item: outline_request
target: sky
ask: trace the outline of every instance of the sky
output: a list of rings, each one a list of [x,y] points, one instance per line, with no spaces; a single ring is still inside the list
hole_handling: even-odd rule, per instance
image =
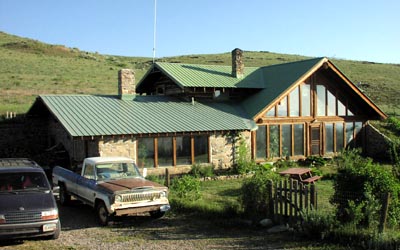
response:
[[[400,0],[340,0],[332,1],[310,0],[33,0],[0,0],[0,31],[19,36],[33,39],[52,44],[56,44],[91,52],[112,55],[153,57],[155,40],[155,58],[184,55],[224,53],[237,48],[250,51],[263,51],[319,57],[400,64]]]

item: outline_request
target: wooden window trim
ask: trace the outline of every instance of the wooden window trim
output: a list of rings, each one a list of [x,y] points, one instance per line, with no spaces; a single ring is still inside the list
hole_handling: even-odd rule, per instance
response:
[[[173,166],[176,167],[177,167],[177,162],[176,151],[177,147],[176,142],[176,136],[174,136],[172,142],[173,140]]]
[[[190,136],[191,152],[191,164],[194,164],[195,162],[195,154],[194,150],[195,152],[194,143],[194,136],[192,135]]]
[[[153,141],[154,149],[154,168],[158,168],[158,139],[156,136]]]

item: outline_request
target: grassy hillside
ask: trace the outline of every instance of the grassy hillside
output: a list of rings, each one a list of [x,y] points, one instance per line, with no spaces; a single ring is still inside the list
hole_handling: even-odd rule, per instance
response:
[[[4,115],[8,111],[20,113],[25,113],[34,101],[35,97],[41,94],[117,94],[117,71],[122,68],[131,68],[135,70],[136,79],[138,82],[151,64],[151,58],[111,56],[85,52],[75,48],[70,48],[60,45],[49,45],[33,40],[19,37],[0,32],[0,89],[0,115]],[[400,64],[382,64],[367,62],[331,59],[355,84],[361,82],[361,87],[373,101],[379,105],[386,112],[400,114]],[[300,60],[308,58],[303,56],[278,54],[265,51],[261,52],[246,51],[244,60],[245,66],[262,66]],[[193,55],[163,58],[158,59],[158,61],[211,64],[231,65],[231,59],[230,52],[225,53],[208,55]],[[228,51],[234,48],[227,48]]]

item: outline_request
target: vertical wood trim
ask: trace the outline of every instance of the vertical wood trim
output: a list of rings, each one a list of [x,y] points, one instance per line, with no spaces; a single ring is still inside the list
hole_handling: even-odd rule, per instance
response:
[[[211,163],[211,154],[212,150],[211,149],[211,144],[210,135],[207,135],[208,152],[208,163]]]
[[[283,153],[282,146],[282,125],[280,124],[278,124],[279,138],[279,157],[282,157],[282,151]]]
[[[251,146],[250,144],[251,150],[251,159],[254,160],[256,159],[256,131],[252,131],[251,134]]]
[[[294,124],[290,124],[291,128],[291,152],[290,156],[294,156],[294,146],[295,142],[294,137],[294,130],[295,124],[293,123]]]
[[[158,138],[154,138],[154,167],[157,168],[159,164],[158,163]]]
[[[194,136],[192,136],[190,137],[191,141],[191,164],[194,164],[195,162],[195,154],[194,150],[195,152],[194,141]]]
[[[270,158],[270,125],[266,125],[266,150],[267,150],[266,155],[267,158]]]
[[[173,165],[175,168],[177,164],[176,149],[177,149],[176,144],[176,136],[174,136],[172,141],[173,143]]]

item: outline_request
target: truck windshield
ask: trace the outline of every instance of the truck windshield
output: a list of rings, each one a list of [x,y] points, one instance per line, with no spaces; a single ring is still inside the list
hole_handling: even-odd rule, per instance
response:
[[[0,173],[0,192],[9,191],[16,191],[38,189],[45,190],[49,190],[49,185],[44,174],[37,172],[19,172],[15,173]]]
[[[118,162],[114,162],[112,163],[101,163],[96,165],[97,179],[97,180],[102,181],[113,179],[126,178],[139,177],[141,176],[137,168],[134,163]]]

